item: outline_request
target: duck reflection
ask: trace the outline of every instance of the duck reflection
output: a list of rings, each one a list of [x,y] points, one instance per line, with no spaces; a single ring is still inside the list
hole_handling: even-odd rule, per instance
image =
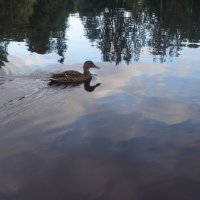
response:
[[[84,89],[88,92],[92,92],[96,89],[95,88],[101,85],[101,83],[98,83],[92,86],[91,87],[90,83],[92,79],[88,80],[90,81],[85,81],[84,84]]]
[[[83,86],[85,90],[85,91],[89,92],[93,92],[97,87],[101,85],[101,83],[98,83],[94,85],[90,85],[92,80],[92,78],[89,78],[91,79],[85,81],[81,83],[65,83],[67,84],[59,83],[54,81],[50,81],[49,84],[49,86],[63,86],[63,89],[68,88],[78,87],[82,85],[83,83]]]

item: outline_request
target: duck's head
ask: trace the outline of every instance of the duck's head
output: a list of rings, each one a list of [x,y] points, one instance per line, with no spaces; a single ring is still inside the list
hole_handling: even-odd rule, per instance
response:
[[[84,69],[86,70],[87,69],[94,68],[101,69],[95,65],[92,61],[86,61],[84,64]]]

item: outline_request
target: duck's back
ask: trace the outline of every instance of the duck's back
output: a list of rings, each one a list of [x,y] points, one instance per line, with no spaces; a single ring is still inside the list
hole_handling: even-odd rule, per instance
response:
[[[76,76],[78,76],[82,75],[80,72],[72,70],[68,70],[70,71],[65,71],[61,73],[55,73],[50,77],[53,78],[59,78],[69,76],[73,76],[71,77]]]
[[[62,73],[65,75],[66,77],[66,75],[71,76],[79,76],[83,74],[77,71],[71,70],[69,70]]]
[[[87,80],[91,77],[87,75],[85,75],[77,71],[71,70],[69,70],[61,73],[51,75],[53,76],[49,79],[52,81],[63,83],[69,83],[82,82]]]

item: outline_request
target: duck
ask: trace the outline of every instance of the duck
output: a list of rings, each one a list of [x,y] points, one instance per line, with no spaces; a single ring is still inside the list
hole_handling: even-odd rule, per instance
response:
[[[65,84],[71,84],[82,83],[86,81],[88,81],[92,79],[92,74],[90,73],[90,69],[93,68],[100,69],[99,67],[95,65],[92,61],[85,61],[83,67],[83,73],[77,72],[79,71],[70,70],[59,73],[52,74],[52,75],[49,79],[51,82]]]

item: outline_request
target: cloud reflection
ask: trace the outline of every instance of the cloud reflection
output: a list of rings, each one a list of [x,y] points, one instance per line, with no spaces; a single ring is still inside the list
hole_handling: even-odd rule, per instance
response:
[[[43,88],[37,97],[20,115],[16,115],[7,125],[1,126],[2,132],[0,146],[1,175],[0,188],[0,197],[7,199],[30,199],[54,199],[58,196],[62,199],[123,199],[127,200],[131,199],[146,200],[166,198],[162,195],[170,195],[172,200],[188,195],[194,197],[199,195],[200,178],[199,173],[199,153],[200,148],[199,141],[199,105],[197,101],[199,97],[193,82],[199,83],[199,79],[193,80],[193,67],[189,71],[190,77],[180,75],[175,68],[173,73],[168,65],[151,65],[139,63],[126,67],[122,65],[118,67],[108,64],[98,64],[101,68],[96,81],[103,84],[92,93],[87,93],[81,88],[76,88],[72,90],[60,90],[53,88]],[[15,81],[6,83],[14,91],[13,95],[20,94],[20,82]],[[17,107],[21,108],[28,103],[26,96]],[[31,88],[26,84],[23,90],[28,92]],[[41,83],[37,86],[43,87]]]

